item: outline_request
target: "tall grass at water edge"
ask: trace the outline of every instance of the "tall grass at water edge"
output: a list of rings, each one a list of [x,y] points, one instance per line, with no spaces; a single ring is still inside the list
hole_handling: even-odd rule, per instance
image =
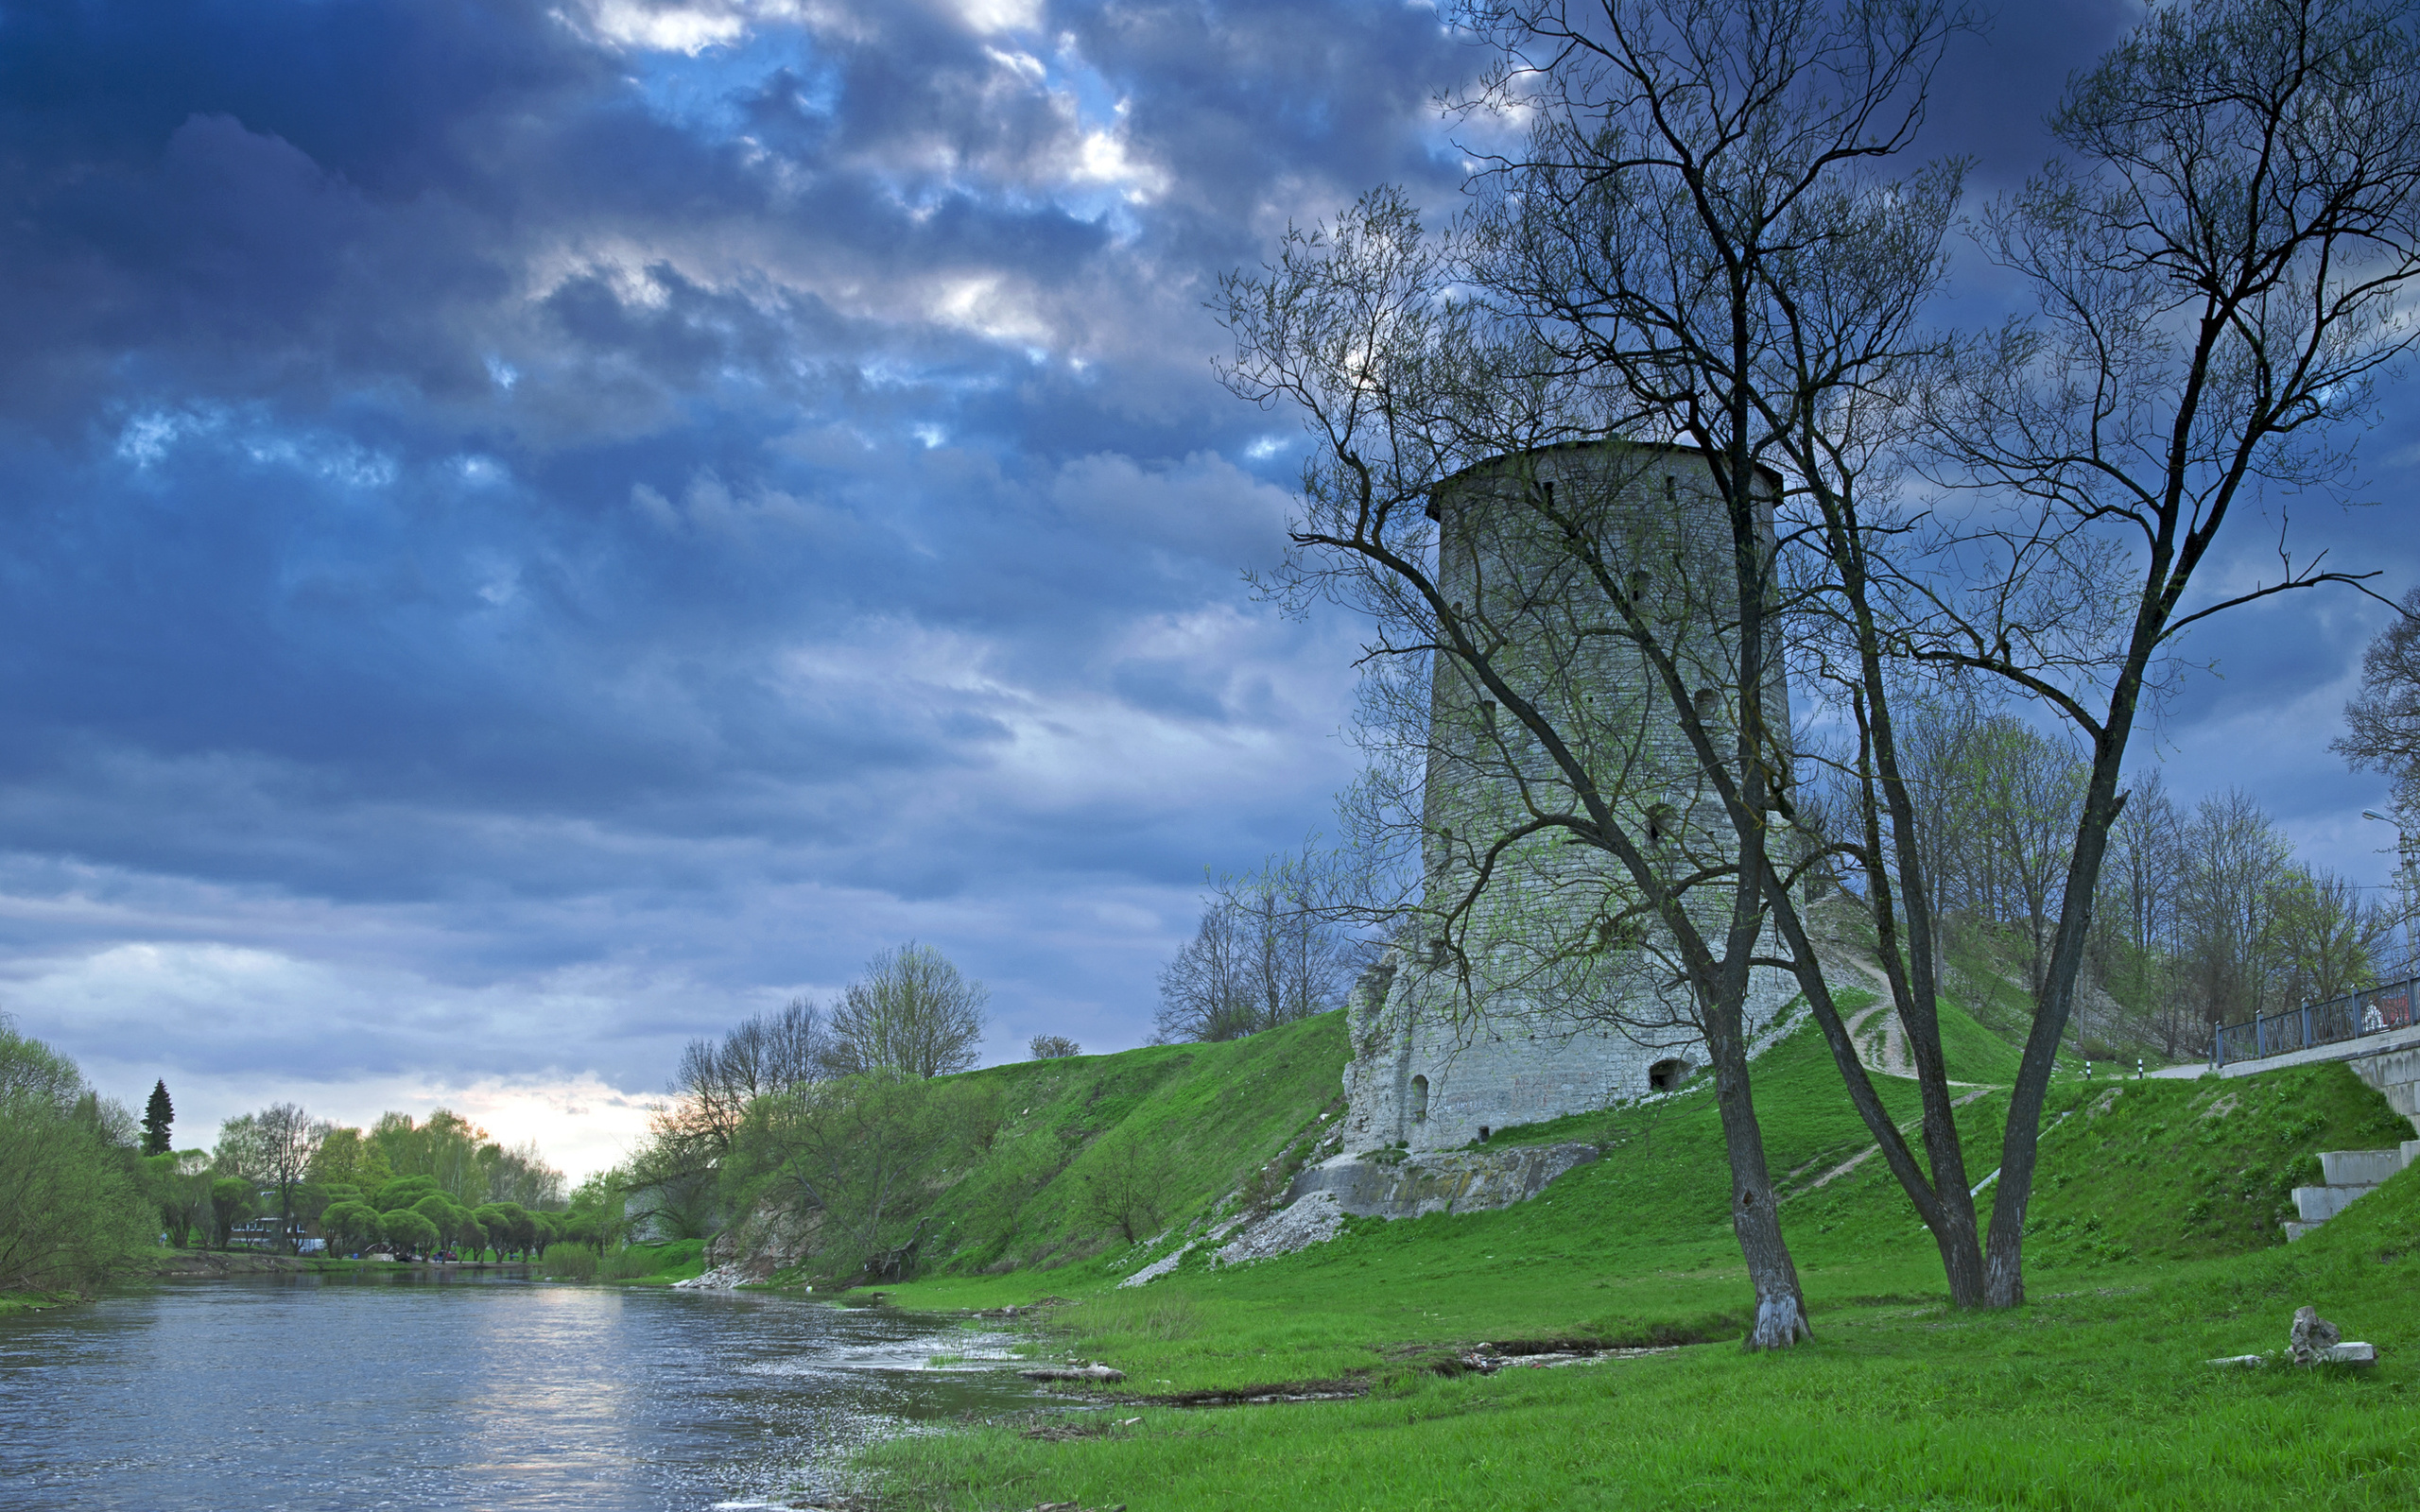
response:
[[[702,1273],[704,1241],[687,1240],[657,1245],[635,1245],[610,1251],[601,1257],[592,1249],[569,1246],[551,1246],[537,1271],[544,1279],[573,1281],[626,1281],[665,1284]]]

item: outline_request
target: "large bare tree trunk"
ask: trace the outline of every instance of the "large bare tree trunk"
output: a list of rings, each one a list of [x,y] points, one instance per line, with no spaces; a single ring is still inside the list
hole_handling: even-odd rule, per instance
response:
[[[2118,787],[2127,731],[2131,729],[2144,658],[2137,658],[2120,677],[2113,701],[2114,715],[2098,750],[2048,971],[2012,1097],[1986,1254],[1986,1300],[1992,1308],[2014,1307],[2024,1302],[2023,1237],[2038,1155],[2041,1115],[2063,1033],[2069,1019],[2089,930],[2092,898],[2105,853],[2109,829],[2124,800]]]
[[[1749,1066],[1737,1000],[1706,1014],[1706,1037],[1716,1075],[1715,1090],[1731,1169],[1731,1218],[1754,1290],[1755,1312],[1743,1347],[1752,1351],[1789,1348],[1811,1336],[1799,1281],[1778,1222],[1778,1211],[1750,1091]]]

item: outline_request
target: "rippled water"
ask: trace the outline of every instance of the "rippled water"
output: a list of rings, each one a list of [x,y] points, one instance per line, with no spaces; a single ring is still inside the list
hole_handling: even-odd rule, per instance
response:
[[[511,1280],[390,1276],[182,1283],[0,1323],[0,1507],[172,1509],[553,1508],[685,1512],[823,1487],[837,1456],[871,1437],[1029,1400],[1030,1390],[998,1366],[998,1343],[938,1320],[765,1295],[570,1286]],[[956,1367],[931,1368],[934,1354],[977,1356]]]

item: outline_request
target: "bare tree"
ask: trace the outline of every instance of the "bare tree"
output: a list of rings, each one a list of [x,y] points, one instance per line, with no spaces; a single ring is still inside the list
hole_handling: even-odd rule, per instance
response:
[[[692,1040],[685,1048],[669,1088],[673,1100],[666,1126],[677,1136],[700,1143],[710,1160],[724,1151],[748,1105],[757,1097],[795,1087],[821,1075],[832,1048],[819,1011],[809,998],[797,997],[773,1016],[752,1016],[720,1038]]]
[[[2096,68],[2075,77],[2050,124],[2066,154],[1984,218],[1987,250],[2038,293],[2038,313],[1975,352],[1961,383],[1937,387],[1930,417],[1950,479],[1986,489],[2007,510],[1958,541],[1930,621],[1909,632],[1915,656],[2004,678],[2077,730],[2091,763],[2048,971],[2011,1103],[1990,1226],[1986,1283],[1994,1305],[2021,1302],[2023,1243],[2047,1086],[2089,944],[2091,907],[2118,805],[2123,761],[2140,705],[2189,627],[2247,601],[2355,576],[2283,557],[2277,580],[2186,601],[2232,513],[2264,487],[2341,499],[2352,477],[2347,427],[2368,409],[2374,379],[2420,335],[2399,306],[2420,267],[2420,42],[2408,9],[2359,0],[2201,0],[2158,8]]]
[[[297,1104],[274,1104],[252,1116],[253,1151],[258,1160],[257,1178],[276,1187],[279,1204],[279,1242],[290,1248],[294,1189],[306,1176],[314,1154],[332,1126],[328,1122],[314,1120]]]
[[[562,1172],[546,1161],[534,1138],[510,1147],[489,1145],[496,1154],[489,1163],[486,1201],[496,1203],[513,1203],[528,1209],[553,1209],[562,1206],[565,1177]]]
[[[2295,866],[2288,869],[2271,904],[2270,951],[2281,986],[2276,997],[2282,1006],[2334,999],[2377,979],[2377,954],[2399,921],[2394,910],[2366,902],[2358,885],[2330,870]]]
[[[1221,1041],[1273,1028],[1334,1007],[1367,953],[1339,920],[1315,855],[1279,860],[1251,878],[1223,878],[1207,902],[1196,933],[1161,971],[1155,1042]]]
[[[1705,1039],[1732,1169],[1732,1217],[1757,1300],[1750,1348],[1787,1347],[1808,1332],[1755,1122],[1742,1013],[1752,971],[1772,957],[1768,915],[1791,884],[1789,726],[1776,608],[1777,437],[1824,416],[1898,357],[1908,311],[1930,283],[1956,187],[1954,172],[1883,184],[1862,175],[1910,142],[1950,16],[1940,5],[1824,6],[1674,0],[1665,4],[1480,3],[1462,14],[1506,56],[1471,105],[1531,124],[1524,148],[1494,163],[1461,253],[1441,258],[1398,198],[1374,195],[1326,232],[1294,234],[1268,278],[1231,281],[1223,312],[1240,348],[1231,387],[1301,407],[1318,441],[1281,594],[1340,598],[1372,617],[1372,684],[1426,768],[1422,872],[1467,880],[1417,905],[1416,970],[1471,979],[1518,953],[1534,966],[1524,990],[1579,1005],[1587,984],[1661,978],[1675,993],[1610,991],[1597,1001],[1661,1005]],[[1787,305],[1833,267],[1861,269],[1883,300],[1826,333],[1812,365],[1791,365]],[[1538,449],[1564,439],[1638,438],[1622,476],[1583,488]],[[1684,471],[1693,498],[1667,527],[1630,501],[1660,482],[1676,498]],[[1868,1086],[1862,1095],[1901,1172],[1915,1175],[1892,1119]],[[1379,789],[1408,813],[1410,762],[1380,763]],[[1688,771],[1640,761],[1676,732]],[[1702,498],[1713,540],[1677,541]],[[1781,965],[1813,964],[1803,930]],[[1426,719],[1413,707],[1426,681],[1437,690]]]
[[[1942,43],[1964,20],[1950,5],[1675,1],[1669,4],[1501,5],[1487,9],[1514,57],[1547,78],[1547,108],[1525,159],[1499,175],[1485,231],[1493,265],[1484,284],[1523,312],[1563,365],[1613,389],[1646,434],[1682,437],[1713,458],[1733,521],[1737,713],[1720,731],[1700,730],[1672,700],[1708,788],[1721,795],[1739,859],[1728,951],[1743,940],[1748,906],[1767,908],[1857,1108],[1941,1248],[1954,1300],[1980,1299],[1980,1255],[1934,1016],[1932,939],[1911,804],[1897,768],[1873,554],[1900,524],[1863,502],[1893,495],[1890,458],[1907,392],[1921,377],[1933,346],[1913,317],[1941,276],[1941,244],[1960,191],[1960,165],[1941,163],[1889,177],[1885,166],[1913,145]],[[1838,863],[1855,864],[1882,941],[1924,1098],[1927,1177],[1864,1071],[1831,998],[1788,883],[1793,868]],[[1858,735],[1846,765],[1860,821],[1850,843],[1767,821],[1791,816],[1766,681],[1778,679],[1782,628],[1796,622],[1811,634],[1805,666]],[[1707,1032],[1734,1167],[1735,1217],[1761,1297],[1784,1287],[1779,1236],[1752,1233],[1764,1178],[1744,1061],[1717,1000]],[[1781,498],[1762,499],[1753,477],[1773,468]],[[1914,973],[1896,969],[1902,919]],[[1777,575],[1774,553],[1815,558]]]
[[[1169,1182],[1169,1162],[1166,1150],[1154,1142],[1132,1134],[1112,1135],[1090,1153],[1080,1177],[1085,1214],[1106,1227],[1115,1228],[1130,1245],[1143,1240],[1162,1222]]]
[[[2291,864],[2290,847],[2247,793],[2234,789],[2202,801],[2186,832],[2180,909],[2183,923],[2182,960],[2187,986],[2204,1024],[2242,1020],[2275,1006],[2268,957],[2274,906]]]
[[[911,941],[873,956],[862,980],[849,986],[830,1021],[826,1066],[837,1073],[852,1074],[884,1069],[927,1078],[968,1069],[976,1063],[985,1024],[984,1006],[989,995],[981,983],[969,980],[937,949]]]
[[[2420,586],[2406,593],[2396,616],[2364,651],[2361,692],[2345,709],[2348,732],[2332,744],[2357,769],[2364,767],[2385,773],[2397,781],[2398,803],[2411,818],[2420,819]]]
[[[2048,969],[2051,930],[2060,909],[2062,887],[2070,858],[2068,844],[2082,799],[2084,771],[2068,749],[2013,719],[1997,724],[1987,750],[1991,759],[1983,770],[1990,783],[1993,823],[1988,838],[1989,852],[2006,880],[2004,896],[2013,906],[1999,913],[2015,917],[2025,930],[2029,993],[2039,1002]]]
[[[1080,1056],[1082,1052],[1080,1044],[1071,1038],[1058,1035],[1036,1035],[1029,1041],[1028,1051],[1030,1057],[1036,1059],[1066,1058]]]
[[[1206,906],[1194,935],[1163,968],[1159,978],[1160,1006],[1156,1014],[1154,1043],[1225,1041],[1252,1032],[1253,1024],[1247,967],[1250,952],[1242,920],[1219,901]]]
[[[2171,962],[2177,949],[2184,861],[2183,820],[2155,768],[2133,782],[2111,831],[2109,863],[2101,877],[2103,898],[2095,912],[2095,926],[2123,939],[2123,962],[2104,974],[2122,980],[2141,1025],[2169,1058],[2178,1058],[2203,1048],[2207,1025],[2176,990]]]

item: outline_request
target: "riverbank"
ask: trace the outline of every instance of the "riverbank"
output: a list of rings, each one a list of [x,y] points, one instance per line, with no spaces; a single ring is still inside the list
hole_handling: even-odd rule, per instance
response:
[[[1932,1297],[1840,1300],[1841,1275],[1818,1275],[1817,1341],[1781,1355],[1744,1356],[1732,1339],[1553,1368],[1524,1368],[1516,1355],[1488,1372],[1421,1341],[1402,1340],[1397,1360],[1343,1379],[1360,1397],[1197,1409],[1164,1402],[1190,1359],[1281,1352],[1294,1321],[1320,1309],[1318,1294],[1256,1279],[1254,1303],[1167,1302],[1120,1329],[1054,1331],[1053,1345],[1128,1367],[1127,1383],[1091,1395],[1103,1409],[895,1441],[863,1455],[889,1505],[989,1511],[1059,1503],[1154,1508],[1552,1509],[1612,1507],[1834,1508],[2379,1508],[2413,1505],[2420,1476],[2406,1427],[2414,1400],[2413,1264],[2355,1255],[2304,1256],[2300,1247],[2249,1262],[2047,1276],[2044,1299],[2010,1314],[1956,1316]],[[2205,1359],[2282,1348],[2293,1308],[2306,1301],[2378,1346],[2386,1362],[2371,1372],[2216,1369]]]
[[[36,1313],[88,1300],[80,1296],[38,1292],[0,1292],[0,1317],[23,1314]]]
[[[278,1274],[336,1274],[360,1272],[397,1272],[530,1274],[538,1267],[531,1262],[453,1262],[358,1260],[340,1257],[289,1256],[252,1251],[162,1250],[139,1263],[134,1274],[153,1279],[176,1280],[246,1278]]]
[[[2031,1305],[2008,1314],[1952,1314],[1928,1238],[1877,1161],[1850,1162],[1868,1143],[1813,1041],[1782,1045],[1760,1067],[1759,1106],[1818,1338],[1786,1355],[1744,1357],[1737,1347],[1749,1290],[1728,1230],[1719,1123],[1703,1094],[1509,1134],[1510,1139],[1590,1138],[1607,1149],[1528,1203],[1501,1211],[1345,1223],[1338,1237],[1288,1256],[1214,1269],[1200,1250],[1145,1287],[1116,1285],[1157,1253],[1150,1244],[1049,1272],[932,1279],[884,1289],[894,1306],[993,1312],[1017,1304],[1038,1357],[1106,1362],[1124,1381],[1069,1390],[1063,1420],[1020,1418],[874,1447],[859,1462],[891,1505],[995,1512],[1052,1502],[1167,1508],[1870,1507],[2393,1506],[2420,1500],[2420,1455],[2399,1425],[2420,1397],[2420,1178],[2408,1173],[2290,1249],[2274,1221],[2287,1186],[2317,1177],[2312,1150],[2394,1143],[2399,1122],[2354,1078],[2308,1071],[2240,1082],[2064,1083],[2054,1091],[2029,1245]],[[2205,1359],[2282,1349],[2294,1308],[2307,1303],[2381,1349],[2382,1364],[2366,1373],[2217,1370]],[[1996,1091],[1963,1110],[1973,1170],[1990,1170],[2005,1098]],[[1203,1408],[1185,1402],[1257,1399],[1264,1404]],[[1046,1295],[1073,1300],[1023,1314]]]

